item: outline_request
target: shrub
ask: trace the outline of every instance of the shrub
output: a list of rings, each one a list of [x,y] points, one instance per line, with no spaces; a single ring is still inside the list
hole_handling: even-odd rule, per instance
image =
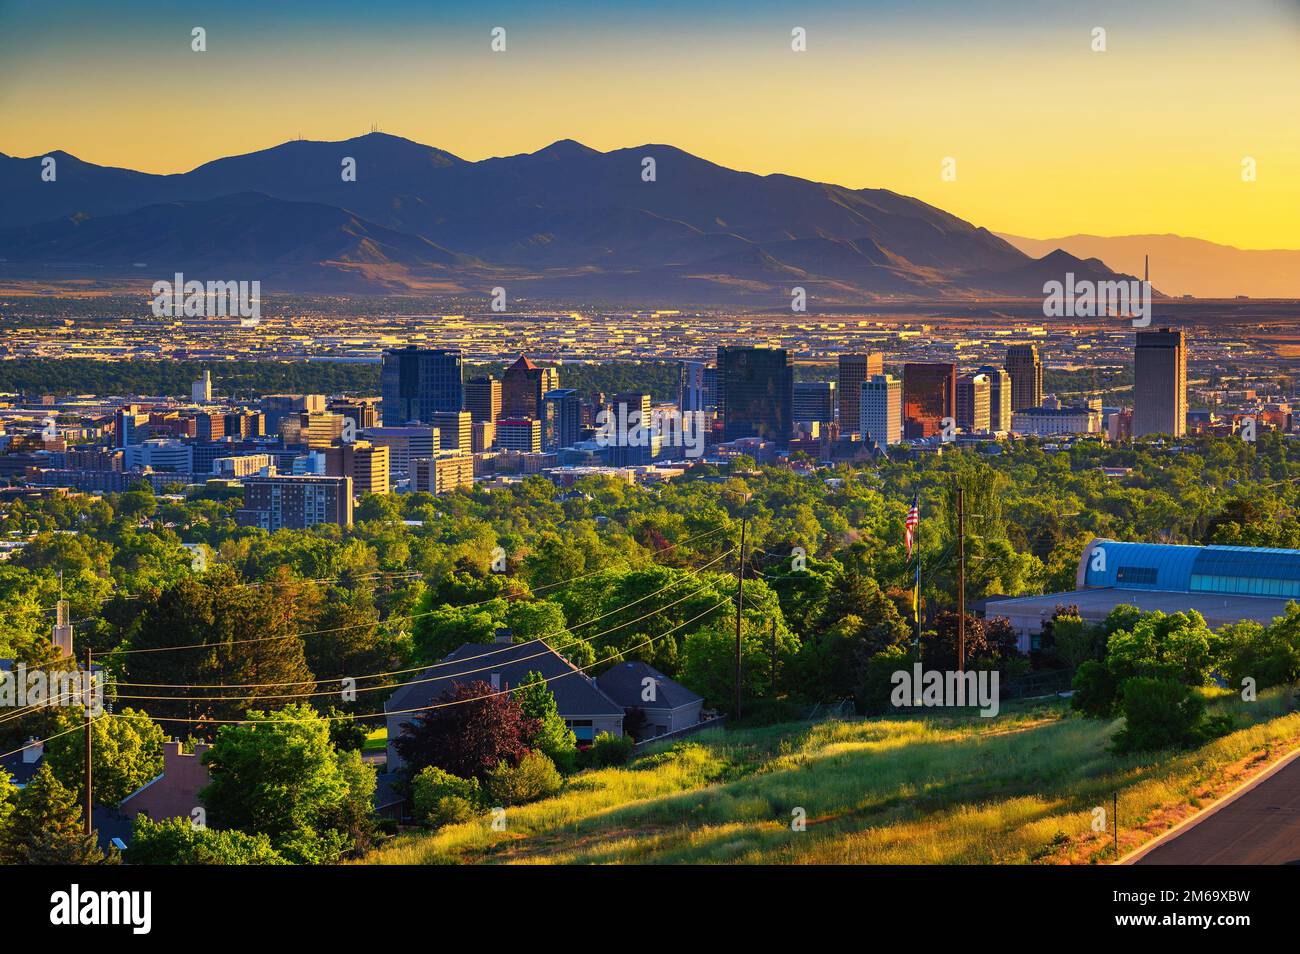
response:
[[[553,795],[561,788],[562,778],[553,761],[540,751],[532,751],[524,756],[516,768],[503,761],[489,774],[487,790],[496,805],[519,805]]]
[[[634,750],[635,741],[630,736],[614,736],[608,733],[602,732],[596,736],[591,746],[581,754],[581,764],[585,767],[608,767],[625,765],[630,759]]]
[[[282,865],[289,863],[273,846],[265,834],[250,835],[237,830],[219,830],[193,826],[187,818],[171,818],[155,822],[143,814],[136,817],[132,839],[123,857],[127,863],[137,865]]]
[[[860,668],[859,687],[855,693],[860,713],[870,715],[886,714],[891,711],[891,696],[894,683],[892,674],[901,670],[910,672],[916,658],[905,646],[897,645],[888,648],[868,658]]]
[[[1223,726],[1206,723],[1204,701],[1188,687],[1173,679],[1138,676],[1125,680],[1121,688],[1125,725],[1114,737],[1114,750],[1119,753],[1146,751],[1177,747],[1184,748],[1199,744]]]
[[[807,708],[791,700],[782,698],[745,700],[743,711],[743,718],[739,720],[728,720],[732,726],[763,727],[802,720]]]
[[[1257,690],[1293,682],[1300,678],[1300,641],[1293,633],[1292,616],[1288,615],[1267,627],[1246,621],[1226,626],[1219,633],[1222,643],[1219,667],[1230,687],[1239,692],[1246,677],[1254,679]]]
[[[1117,687],[1115,678],[1104,663],[1094,660],[1088,660],[1081,663],[1073,679],[1072,686],[1074,693],[1071,699],[1071,707],[1092,718],[1110,718],[1114,713],[1117,701]]]
[[[427,766],[416,775],[411,784],[413,806],[416,819],[434,827],[438,827],[467,820],[483,808],[483,794],[477,779],[463,779],[434,766]]]

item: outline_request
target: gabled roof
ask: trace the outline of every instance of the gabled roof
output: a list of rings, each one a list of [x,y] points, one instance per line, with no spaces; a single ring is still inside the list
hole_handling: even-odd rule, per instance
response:
[[[702,701],[702,697],[642,661],[618,663],[597,678],[597,684],[609,697],[625,708],[663,708],[674,709]],[[647,678],[654,679],[656,686],[656,701],[648,702],[643,699],[643,681]]]
[[[498,674],[501,689],[518,688],[530,672],[538,672],[546,679],[562,717],[623,715],[623,708],[607,696],[593,680],[539,640],[517,644],[464,644],[411,681],[399,687],[385,704],[385,712],[397,712],[430,706],[455,685],[481,681],[491,684],[493,673]],[[411,712],[409,718],[417,718],[421,713]]]

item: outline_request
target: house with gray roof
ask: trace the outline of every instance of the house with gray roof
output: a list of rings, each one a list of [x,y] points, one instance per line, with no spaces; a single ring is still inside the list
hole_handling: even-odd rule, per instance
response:
[[[498,691],[519,687],[531,671],[540,673],[554,696],[559,714],[574,733],[580,746],[588,744],[602,732],[617,736],[623,735],[624,708],[608,696],[591,677],[539,640],[521,643],[464,644],[396,690],[386,703],[388,772],[394,771],[403,764],[394,742],[405,731],[405,727],[456,686],[482,680]]]
[[[693,726],[700,722],[703,698],[644,662],[619,662],[596,678],[597,686],[610,698],[626,710],[639,709],[645,714],[645,723],[639,734],[646,738],[653,738]]]

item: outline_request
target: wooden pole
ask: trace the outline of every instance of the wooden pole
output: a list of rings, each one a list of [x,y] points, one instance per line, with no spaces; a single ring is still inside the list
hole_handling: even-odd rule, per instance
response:
[[[86,671],[85,682],[86,696],[83,700],[85,742],[84,814],[83,824],[85,835],[93,834],[92,813],[93,794],[92,759],[92,729],[91,696],[93,696],[93,655],[89,646],[86,651]]]
[[[957,575],[958,649],[958,671],[963,673],[965,668],[966,626],[965,596],[964,519],[964,490],[958,486],[956,495],[957,509],[957,556],[958,560]]]
[[[742,518],[742,528],[737,576],[737,604],[735,638],[735,719],[739,720],[742,710],[742,634],[743,588],[746,552],[747,513]]]

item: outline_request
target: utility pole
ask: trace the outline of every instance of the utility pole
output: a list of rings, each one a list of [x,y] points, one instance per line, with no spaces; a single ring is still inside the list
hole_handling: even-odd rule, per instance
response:
[[[84,833],[89,836],[93,833],[91,813],[92,809],[92,732],[91,697],[93,693],[93,661],[92,650],[87,646],[86,655],[86,676],[85,687],[86,695],[82,700],[84,716],[85,752],[84,816],[83,821]]]
[[[1114,851],[1117,861],[1119,857],[1118,830],[1118,795],[1117,790],[1113,794],[1113,801],[1112,822],[1114,842]]]
[[[964,513],[964,489],[958,487],[956,492],[957,504],[957,601],[958,623],[958,671],[963,673],[965,668],[966,624],[965,602]]]
[[[742,708],[742,625],[743,603],[743,586],[746,552],[747,514],[742,514],[742,527],[737,575],[737,603],[735,641],[735,708],[736,720],[740,719]]]
[[[774,616],[770,618],[770,696],[774,698],[777,681],[777,651],[776,628],[776,618]]]

